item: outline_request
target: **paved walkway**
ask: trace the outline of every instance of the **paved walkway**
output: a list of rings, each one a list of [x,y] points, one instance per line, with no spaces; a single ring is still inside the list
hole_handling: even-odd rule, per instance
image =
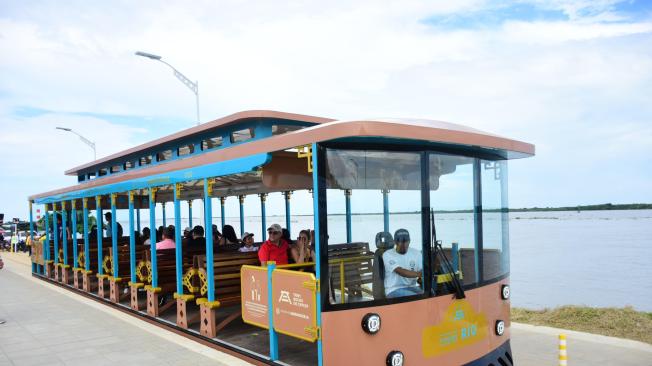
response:
[[[5,269],[0,271],[0,319],[6,319],[7,323],[0,326],[0,366],[9,365],[110,365],[121,364],[158,365],[250,365],[245,362],[145,322],[107,306],[31,277],[28,259],[25,255],[2,253],[5,263]],[[512,335],[512,347],[516,365],[521,366],[557,365],[558,335],[561,331],[567,334],[569,366],[617,365],[622,366],[652,366],[652,346],[644,343],[546,327],[539,327],[522,324],[513,324],[511,329]]]
[[[21,254],[2,253],[6,268],[0,271],[0,319],[6,319],[6,323],[0,326],[0,366],[9,365],[169,365],[250,365],[246,362],[140,320],[119,311],[31,277],[28,263]]]

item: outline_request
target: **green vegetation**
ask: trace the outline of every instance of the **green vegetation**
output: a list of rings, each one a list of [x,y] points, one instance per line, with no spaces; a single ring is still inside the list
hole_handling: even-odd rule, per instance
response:
[[[640,341],[652,344],[652,313],[635,311],[632,307],[618,308],[597,308],[574,306],[564,306],[553,309],[535,310],[516,308],[511,308],[511,320],[516,322],[561,328]]]
[[[606,210],[633,210],[652,209],[652,204],[635,203],[633,204],[616,204],[606,203],[606,204],[569,206],[565,207],[549,207],[541,208],[537,207],[529,208],[510,208],[509,211],[512,212],[545,211],[583,211]]]

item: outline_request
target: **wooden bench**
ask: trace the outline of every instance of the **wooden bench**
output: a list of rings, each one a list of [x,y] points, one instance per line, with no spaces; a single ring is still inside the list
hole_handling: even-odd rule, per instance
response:
[[[349,298],[362,298],[364,294],[373,296],[372,290],[365,285],[373,285],[373,253],[369,251],[369,244],[365,242],[351,243],[328,245],[328,254],[329,276],[330,291],[332,302],[337,302],[335,291],[339,289],[340,295],[340,303],[345,303],[347,294]]]
[[[216,253],[213,263],[213,276],[215,287],[215,300],[212,304],[208,304],[206,296],[208,289],[208,283],[207,264],[205,256],[196,256],[194,261],[197,268],[198,276],[200,284],[198,296],[203,296],[197,299],[197,304],[200,305],[200,318],[201,322],[200,329],[201,334],[208,337],[215,337],[218,332],[231,322],[241,316],[240,309],[230,314],[218,324],[216,321],[216,315],[214,310],[219,307],[231,305],[240,304],[241,300],[241,267],[244,265],[260,265],[257,252],[226,252],[222,253]],[[186,318],[180,321],[186,324],[192,324],[195,319],[190,319]]]

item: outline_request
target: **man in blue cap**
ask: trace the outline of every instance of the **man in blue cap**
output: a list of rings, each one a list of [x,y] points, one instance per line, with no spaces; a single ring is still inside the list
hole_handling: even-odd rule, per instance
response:
[[[411,248],[409,248],[410,238],[409,232],[405,229],[400,229],[395,232],[394,236],[395,248],[386,251],[383,255],[383,259],[385,271],[385,276],[384,280],[385,292],[387,298],[399,297],[422,294],[423,292],[418,282],[422,276],[422,263],[423,261],[421,252]]]

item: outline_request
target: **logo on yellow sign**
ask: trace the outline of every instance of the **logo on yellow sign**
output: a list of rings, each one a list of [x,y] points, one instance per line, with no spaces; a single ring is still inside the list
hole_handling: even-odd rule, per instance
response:
[[[428,327],[423,330],[422,337],[422,347],[423,353],[426,358],[446,353],[475,343],[487,337],[487,321],[485,315],[481,313],[476,313],[472,306],[465,300],[455,300],[449,307],[446,312],[443,320],[440,324]]]

